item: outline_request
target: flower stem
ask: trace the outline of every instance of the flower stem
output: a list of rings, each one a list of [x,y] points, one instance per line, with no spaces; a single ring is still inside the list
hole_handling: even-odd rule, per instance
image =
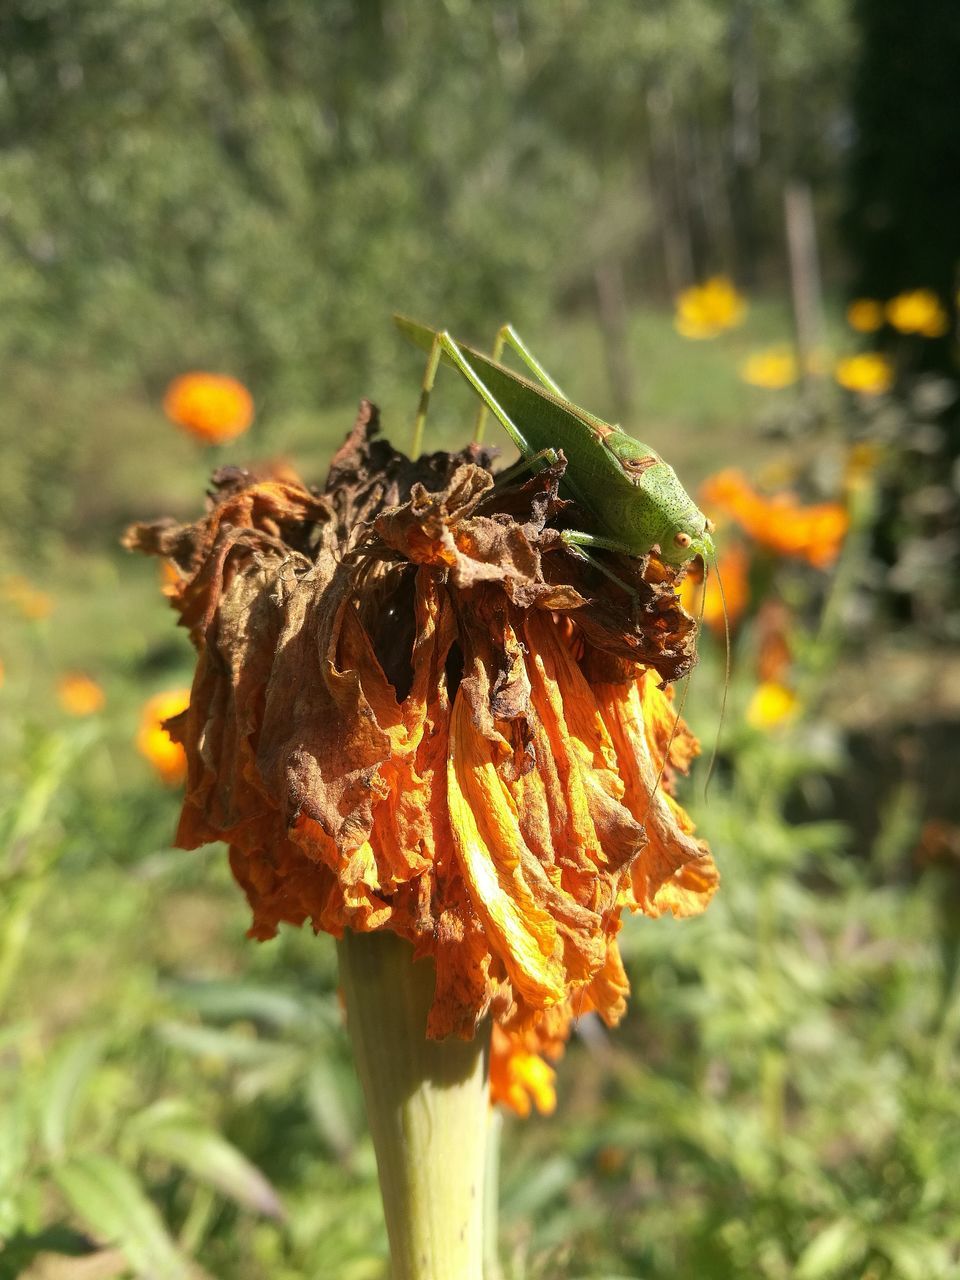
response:
[[[484,1180],[489,1104],[489,1023],[483,1025],[473,1041],[426,1039],[427,1014],[434,994],[435,970],[431,960],[412,961],[412,946],[391,933],[357,934],[346,930],[338,948],[341,983],[345,998],[348,1025],[374,1143],[391,1255],[393,1280],[482,1280]]]

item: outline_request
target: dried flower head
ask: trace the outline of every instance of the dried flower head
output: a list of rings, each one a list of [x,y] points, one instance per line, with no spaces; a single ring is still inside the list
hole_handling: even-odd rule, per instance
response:
[[[248,429],[254,417],[254,405],[250,393],[244,385],[232,377],[204,372],[191,372],[174,379],[169,385],[164,397],[164,411],[170,420],[204,443],[217,444],[232,440]]]
[[[477,448],[409,459],[375,436],[376,411],[366,401],[354,430],[335,458],[322,494],[292,479],[260,481],[234,468],[216,473],[208,514],[192,526],[166,521],[130,529],[126,545],[173,559],[182,577],[171,598],[199,653],[189,708],[169,726],[188,757],[187,791],[176,839],[183,848],[223,839],[253,910],[253,936],[271,938],[281,921],[331,932],[391,929],[436,963],[436,987],[427,1033],[468,1037],[488,1011],[511,1031],[594,1008],[611,1024],[623,1013],[627,984],[616,943],[622,909],[683,916],[702,910],[718,883],[713,859],[668,791],[698,748],[684,725],[675,732],[671,693],[660,684],[684,674],[694,662],[694,625],[674,593],[680,573],[652,559],[622,561],[617,570],[636,591],[636,600],[565,552],[557,526],[568,505],[557,494],[564,461],[532,477],[495,485],[488,454]]]

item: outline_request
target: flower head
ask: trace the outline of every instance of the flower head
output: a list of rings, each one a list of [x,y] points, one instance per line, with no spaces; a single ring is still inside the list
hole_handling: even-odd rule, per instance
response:
[[[195,437],[206,443],[216,444],[234,439],[248,429],[254,417],[254,405],[250,393],[244,385],[232,377],[204,372],[191,372],[174,379],[169,385],[164,397],[164,410],[169,419]]]
[[[617,1021],[628,987],[616,944],[622,909],[682,916],[702,910],[718,883],[713,861],[669,791],[697,749],[663,686],[693,665],[694,622],[680,607],[673,587],[680,573],[650,559],[620,561],[617,570],[637,594],[632,606],[624,591],[567,554],[557,526],[568,504],[558,497],[563,460],[533,477],[494,487],[488,455],[476,448],[410,460],[376,437],[374,409],[367,402],[354,431],[335,458],[323,493],[227,468],[215,476],[212,509],[193,526],[163,522],[131,529],[127,545],[175,559],[183,580],[172,599],[199,652],[189,710],[169,726],[188,757],[187,791],[176,840],[184,848],[223,838],[253,911],[252,935],[268,939],[283,921],[333,933],[391,929],[436,963],[436,987],[427,1033],[468,1037],[490,1010],[506,1030],[523,1031],[570,1006]]]
[[[795,354],[789,347],[777,346],[753,353],[740,364],[740,376],[743,381],[753,386],[766,389],[783,389],[794,384],[798,377],[798,368]]]
[[[61,676],[57,685],[58,698],[61,706],[69,715],[80,717],[98,713],[105,705],[105,695],[101,686],[88,675],[82,672],[69,672]]]
[[[556,1059],[563,1051],[563,1040],[557,1045],[545,1044],[537,1026],[523,1031],[507,1032],[494,1023],[491,1047],[490,1070],[491,1101],[508,1108],[523,1117],[528,1116],[534,1106],[540,1114],[551,1114],[556,1108],[555,1070],[546,1059],[546,1055]]]
[[[752,727],[763,730],[771,730],[779,728],[791,720],[797,713],[799,706],[797,695],[788,686],[776,681],[764,681],[759,684],[753,694],[746,712],[746,720]]]
[[[877,395],[884,394],[890,390],[894,381],[894,369],[889,357],[877,352],[866,352],[840,359],[835,366],[834,375],[837,382],[847,390],[864,395]]]
[[[746,315],[747,309],[746,300],[726,276],[716,276],[683,291],[676,297],[675,328],[682,336],[694,339],[706,339],[715,337],[725,330],[741,325]]]
[[[729,515],[758,544],[778,554],[801,557],[817,567],[826,567],[836,559],[849,525],[849,515],[843,506],[831,502],[802,507],[793,493],[783,492],[768,498],[758,493],[739,470],[727,469],[711,477],[702,489],[705,504]]]
[[[949,317],[936,293],[928,289],[916,289],[899,294],[888,302],[886,309],[886,317],[890,324],[901,333],[933,338],[944,336],[949,331]]]
[[[878,331],[884,325],[885,313],[884,304],[878,300],[867,298],[861,298],[851,301],[846,310],[846,319],[851,328],[860,333],[870,333]]]
[[[164,782],[172,786],[180,784],[186,775],[186,756],[181,743],[171,736],[170,723],[182,715],[189,705],[191,692],[187,689],[176,689],[159,693],[150,698],[144,706],[136,741],[138,749],[153,766]]]

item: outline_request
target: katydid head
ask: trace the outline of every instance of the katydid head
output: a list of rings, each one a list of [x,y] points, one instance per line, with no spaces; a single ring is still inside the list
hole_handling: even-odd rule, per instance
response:
[[[705,566],[709,559],[715,561],[716,554],[712,534],[712,523],[694,507],[692,513],[685,518],[676,522],[660,543],[660,558],[664,563],[675,566],[683,565],[696,556],[702,556]]]

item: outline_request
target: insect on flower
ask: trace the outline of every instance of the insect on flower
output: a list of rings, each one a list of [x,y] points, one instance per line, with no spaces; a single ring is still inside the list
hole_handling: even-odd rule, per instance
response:
[[[715,558],[711,523],[686,492],[672,467],[650,447],[571,402],[538,362],[509,324],[499,329],[492,358],[453,339],[447,331],[436,331],[400,315],[393,317],[400,331],[430,353],[414,428],[414,454],[419,452],[429,399],[441,358],[458,370],[483,402],[477,432],[479,438],[486,410],[492,412],[521,453],[522,466],[553,463],[562,448],[568,463],[562,487],[596,523],[597,532],[564,530],[563,542],[610,576],[605,566],[594,560],[586,548],[607,550],[635,557],[654,553],[665,565],[680,566],[696,556]],[[508,343],[536,376],[536,382],[510,370],[498,361]]]

